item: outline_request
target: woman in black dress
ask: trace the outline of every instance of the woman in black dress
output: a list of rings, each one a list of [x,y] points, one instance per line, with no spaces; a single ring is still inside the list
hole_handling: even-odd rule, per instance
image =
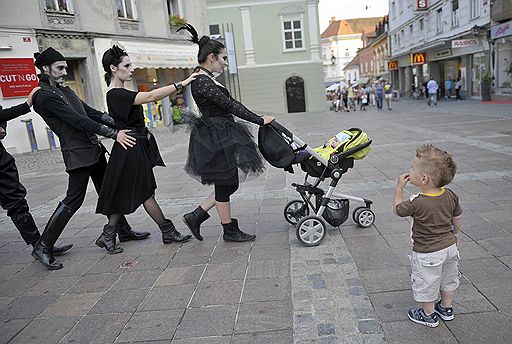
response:
[[[117,253],[122,252],[121,248],[116,246],[116,240],[117,226],[122,215],[132,213],[142,204],[147,212],[158,225],[162,233],[162,239],[165,244],[173,242],[183,242],[191,239],[190,235],[183,236],[176,229],[172,221],[165,218],[154,196],[157,187],[153,171],[153,166],[165,166],[159,153],[155,138],[147,129],[145,125],[142,104],[156,101],[164,98],[186,86],[194,79],[196,74],[179,83],[163,87],[147,92],[134,92],[125,88],[124,83],[132,79],[133,68],[127,53],[115,45],[104,53],[102,62],[105,72],[105,79],[109,88],[106,96],[109,114],[114,118],[115,124],[118,129],[131,129],[130,135],[136,138],[138,144],[133,147],[126,149],[115,143],[112,149],[98,201],[96,212],[107,215],[110,222],[105,226],[103,232],[96,242],[97,246],[106,248],[109,253]]]
[[[184,215],[183,220],[198,240],[203,240],[200,231],[200,224],[209,218],[208,211],[215,206],[220,218],[224,230],[223,239],[227,241],[234,241],[238,242],[255,240],[255,235],[246,234],[240,230],[236,219],[231,218],[230,197],[239,187],[239,169],[244,173],[261,173],[264,168],[261,156],[258,151],[248,125],[235,121],[233,115],[250,122],[260,125],[269,124],[274,118],[266,115],[261,117],[252,112],[240,103],[231,97],[228,91],[223,85],[216,81],[213,73],[222,73],[227,63],[227,52],[225,47],[220,41],[212,40],[206,36],[199,39],[197,32],[189,23],[179,29],[184,29],[190,32],[192,36],[191,41],[199,45],[198,59],[200,66],[196,67],[198,75],[191,85],[192,94],[202,116],[193,122],[189,145],[189,152],[186,167],[187,172],[198,179],[204,184],[214,185],[214,192],[207,197],[205,201],[192,212]]]

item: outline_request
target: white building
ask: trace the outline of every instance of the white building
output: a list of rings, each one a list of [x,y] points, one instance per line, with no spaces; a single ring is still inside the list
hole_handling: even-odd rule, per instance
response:
[[[463,80],[463,95],[470,97],[480,97],[480,82],[483,74],[489,70],[490,66],[489,44],[487,38],[487,31],[490,25],[490,0],[427,0],[422,2],[409,0],[389,0],[389,39],[391,48],[389,61],[397,62],[398,69],[392,71],[391,76],[395,87],[399,87],[400,93],[409,94],[413,83],[417,86],[421,86],[430,76],[440,83],[442,95],[444,95],[444,80],[448,78],[455,79],[459,77]]]
[[[321,35],[322,56],[323,60],[325,81],[327,86],[340,81],[349,81],[348,75],[345,74],[344,69],[356,56],[359,49],[363,47],[363,42],[361,38],[364,31],[368,33],[376,30],[376,27],[382,19],[381,17],[369,18],[363,18],[336,20],[336,18],[332,17],[327,28]],[[357,67],[357,78],[359,78],[359,70]],[[350,76],[352,82],[354,75]],[[355,73],[356,69],[350,70]]]

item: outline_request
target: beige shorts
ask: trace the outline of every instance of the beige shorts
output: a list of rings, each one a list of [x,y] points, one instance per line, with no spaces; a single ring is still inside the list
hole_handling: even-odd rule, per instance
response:
[[[456,244],[454,244],[442,250],[430,253],[421,253],[413,252],[411,258],[412,273],[411,276],[413,295],[416,302],[431,302],[436,300],[439,294],[439,290],[448,292],[453,291],[459,286],[459,282],[460,276],[458,267],[459,255]]]
[[[385,94],[385,98],[388,99],[392,99],[393,95],[394,94]]]

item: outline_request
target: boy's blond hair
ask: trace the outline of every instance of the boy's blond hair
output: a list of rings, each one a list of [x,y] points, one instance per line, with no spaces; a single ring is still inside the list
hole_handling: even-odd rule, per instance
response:
[[[445,151],[439,149],[430,144],[426,144],[418,147],[417,146],[416,153],[421,171],[429,176],[436,187],[441,187],[450,183],[454,178],[457,168],[452,156]]]

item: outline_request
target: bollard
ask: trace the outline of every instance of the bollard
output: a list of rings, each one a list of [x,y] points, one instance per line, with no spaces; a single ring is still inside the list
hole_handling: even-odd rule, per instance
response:
[[[38,147],[34,129],[32,121],[32,119],[28,119],[26,120],[22,120],[22,122],[24,122],[26,126],[27,132],[29,139],[31,147],[32,152],[36,152],[38,151]]]
[[[50,150],[54,150],[57,149],[57,148],[53,131],[50,128],[46,127],[47,136],[49,143]]]

